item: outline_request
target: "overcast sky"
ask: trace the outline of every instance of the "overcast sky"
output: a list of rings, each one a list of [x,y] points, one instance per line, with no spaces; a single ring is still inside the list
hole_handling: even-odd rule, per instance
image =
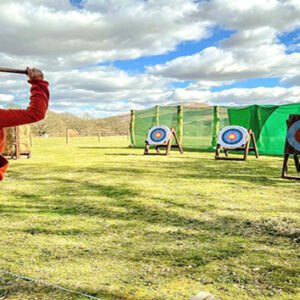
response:
[[[199,102],[222,105],[278,104],[300,102],[300,0],[216,0],[206,1],[184,0],[0,0],[0,67],[24,68],[31,65],[43,70],[51,88],[51,109],[57,111],[65,111],[77,114],[88,113],[95,117],[103,117],[127,112],[131,109],[142,109],[158,105],[165,105],[192,102]],[[0,74],[0,106],[4,107],[13,103],[24,106],[28,97],[28,86],[23,75]]]

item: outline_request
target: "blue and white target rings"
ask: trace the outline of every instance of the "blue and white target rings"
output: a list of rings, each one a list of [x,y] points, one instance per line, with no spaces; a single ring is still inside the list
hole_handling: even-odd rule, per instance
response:
[[[296,150],[300,152],[300,120],[292,124],[288,130],[287,135],[287,140],[290,145]]]
[[[153,145],[159,145],[166,144],[168,141],[171,134],[171,130],[166,126],[162,125],[158,125],[151,128],[148,132],[147,140],[148,144]]]
[[[249,136],[248,131],[244,127],[238,126],[226,126],[219,132],[218,139],[218,144],[225,148],[232,149],[238,148],[246,144],[247,141]]]

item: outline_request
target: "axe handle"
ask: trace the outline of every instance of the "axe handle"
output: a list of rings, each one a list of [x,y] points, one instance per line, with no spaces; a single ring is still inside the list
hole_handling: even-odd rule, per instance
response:
[[[4,68],[0,67],[0,72],[13,73],[22,74],[26,74],[27,76],[28,72],[27,69],[23,70],[15,69],[8,68]]]

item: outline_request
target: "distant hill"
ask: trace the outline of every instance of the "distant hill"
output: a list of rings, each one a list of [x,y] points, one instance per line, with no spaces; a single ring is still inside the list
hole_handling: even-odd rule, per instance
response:
[[[32,125],[31,127],[33,135],[38,136],[64,136],[66,133],[66,129],[69,129],[70,134],[74,136],[85,136],[98,135],[99,131],[103,136],[120,135],[127,135],[129,129],[130,115],[126,114],[117,116],[100,119],[94,119],[88,116],[82,117],[75,116],[71,114],[67,113],[57,113],[49,110],[45,119],[39,122]]]
[[[111,135],[127,135],[129,131],[130,117],[130,113],[126,114],[96,120],[96,123],[99,124],[100,128],[101,128],[101,133],[108,136]]]

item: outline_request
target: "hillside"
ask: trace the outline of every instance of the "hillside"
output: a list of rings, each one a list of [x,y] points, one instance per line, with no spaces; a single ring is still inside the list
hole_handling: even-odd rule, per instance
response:
[[[103,136],[123,135],[127,135],[129,127],[129,121],[130,117],[129,114],[121,115],[107,118],[99,119],[94,119],[88,116],[84,117],[80,117],[67,113],[57,113],[49,110],[45,119],[31,126],[33,134],[36,136],[64,136],[67,128],[69,130],[70,134],[76,136],[87,136],[96,135],[100,132]]]

